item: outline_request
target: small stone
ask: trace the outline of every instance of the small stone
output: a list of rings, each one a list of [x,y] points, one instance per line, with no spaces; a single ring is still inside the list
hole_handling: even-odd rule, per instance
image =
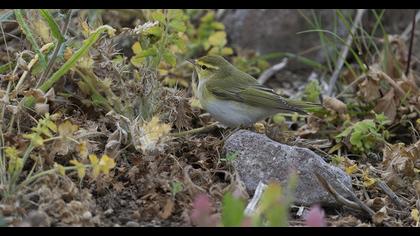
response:
[[[262,181],[266,183],[273,180],[283,183],[287,180],[293,168],[298,174],[298,183],[295,192],[295,203],[298,205],[310,206],[317,203],[328,205],[333,205],[337,204],[334,198],[322,187],[314,173],[318,173],[344,197],[349,197],[348,193],[342,190],[343,185],[349,189],[352,189],[351,178],[342,170],[325,162],[322,157],[308,149],[282,144],[269,139],[266,135],[260,134],[245,130],[241,130],[231,135],[226,141],[224,147],[224,153],[236,153],[236,157],[232,162],[247,190],[250,194],[254,193],[259,182]]]
[[[127,227],[139,227],[140,226],[139,223],[138,223],[134,221],[128,221],[126,224]]]
[[[49,104],[43,103],[36,103],[35,106],[35,112],[40,115],[44,115],[45,113],[49,112]]]
[[[49,224],[48,216],[45,212],[41,211],[31,211],[28,215],[26,219],[27,222],[33,227],[45,226],[49,226],[50,222]]]
[[[139,211],[137,210],[138,211],[134,211],[132,214],[132,218],[138,220],[141,218],[141,215]]]
[[[82,218],[84,220],[88,220],[92,219],[92,213],[88,211],[87,211],[83,213]]]
[[[15,208],[13,206],[9,205],[2,205],[4,204],[0,205],[0,209],[3,216],[9,216],[14,212]]]
[[[106,216],[110,216],[114,211],[112,208],[110,208],[108,209],[104,212],[105,217]]]

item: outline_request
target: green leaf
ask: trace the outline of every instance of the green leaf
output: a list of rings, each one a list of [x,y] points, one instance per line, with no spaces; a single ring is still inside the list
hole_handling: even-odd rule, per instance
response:
[[[163,58],[165,62],[169,64],[173,67],[177,66],[176,65],[176,58],[174,54],[170,52],[166,51],[163,54]]]
[[[209,22],[214,20],[214,13],[215,15],[214,11],[208,11],[207,14],[202,17],[201,17],[200,21],[203,22]]]
[[[178,49],[182,51],[186,51],[187,49],[185,41],[183,39],[177,38],[178,39],[174,39],[173,42],[178,48]]]
[[[0,65],[0,74],[4,74],[9,71],[12,70],[16,63],[14,62],[9,62],[3,65]]]
[[[39,134],[35,133],[30,133],[32,134],[26,134],[22,136],[25,138],[31,140],[31,142],[35,147],[42,146],[44,142],[44,140]]]
[[[155,56],[157,55],[158,51],[155,47],[151,47],[153,48],[149,48],[138,53],[136,56],[142,57]]]
[[[61,32],[61,31],[57,23],[52,16],[48,10],[44,9],[40,9],[39,11],[41,16],[46,20],[50,28],[52,34],[54,38],[55,38],[60,42],[64,42],[65,39]]]
[[[233,49],[229,47],[224,47],[221,52],[223,56],[228,56],[233,54]]]
[[[339,138],[344,138],[349,136],[349,135],[352,131],[353,130],[353,126],[347,128],[346,129],[336,136],[336,139],[342,140]]]
[[[179,20],[172,20],[169,24],[170,29],[171,29],[177,32],[185,32],[186,28],[186,27],[185,23]]]
[[[353,132],[350,138],[350,143],[360,149],[364,147],[363,146],[362,140],[363,134],[360,130],[357,130]]]
[[[222,222],[224,227],[235,227],[240,226],[244,218],[244,214],[245,204],[243,200],[238,198],[235,198],[232,193],[228,193],[224,196],[223,201]]]
[[[169,9],[168,12],[168,17],[169,19],[182,20],[182,19],[184,15],[183,10],[177,9]]]
[[[287,226],[288,202],[286,201],[281,201],[283,192],[279,183],[270,183],[267,187],[261,199],[261,210],[267,219],[269,226],[273,227],[280,226]]]
[[[158,38],[160,38],[162,35],[162,28],[158,26],[154,26],[149,28],[144,31],[143,30],[143,34],[147,36],[152,35]]]
[[[307,101],[312,102],[317,102],[321,93],[321,89],[318,83],[318,81],[314,80],[313,80],[309,82],[305,87],[304,93]]]
[[[226,36],[226,32],[222,31],[218,31],[214,33],[208,38],[208,43],[213,46],[217,46],[222,47],[227,44]]]
[[[131,57],[130,61],[134,66],[139,68],[141,66],[145,59],[145,57],[137,55],[136,55],[132,57]]]
[[[75,66],[78,60],[84,56],[88,52],[90,48],[99,38],[103,32],[108,31],[109,34],[111,34],[116,30],[111,27],[107,25],[104,25],[99,27],[94,31],[92,33],[83,43],[82,47],[76,52],[72,55],[70,59],[65,62],[51,77],[51,78],[45,81],[39,88],[44,92],[48,91],[54,84],[74,66]],[[33,97],[28,97],[23,100],[24,106],[28,107],[32,107],[35,101]]]
[[[153,11],[151,15],[152,19],[160,22],[161,23],[165,23],[165,16],[162,11],[163,10],[155,10],[157,11]]]
[[[183,186],[181,182],[177,181],[173,181],[171,184],[171,193],[174,198],[175,196],[175,195],[183,190]]]
[[[106,106],[108,103],[106,99],[102,96],[95,93],[96,94],[92,94],[91,98],[92,98],[93,105],[98,106]]]
[[[223,24],[219,22],[212,22],[211,25],[212,28],[216,30],[224,30],[225,28],[224,24]]]
[[[24,33],[34,49],[39,58],[40,62],[45,69],[47,65],[46,61],[45,56],[41,53],[40,48],[37,43],[29,27],[25,21],[24,16],[23,18],[22,10],[18,9],[14,10],[14,11],[16,19],[20,27],[22,28],[23,32]]]

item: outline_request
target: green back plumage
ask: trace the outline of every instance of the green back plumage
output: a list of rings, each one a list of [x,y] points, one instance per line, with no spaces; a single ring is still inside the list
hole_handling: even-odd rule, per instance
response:
[[[320,107],[320,105],[301,101],[286,99],[282,97],[269,88],[259,83],[255,78],[248,74],[239,70],[236,68],[222,57],[218,56],[206,56],[199,59],[202,62],[212,65],[216,65],[221,68],[214,71],[214,74],[206,82],[206,88],[211,94],[219,99],[226,100],[231,100],[245,103],[252,106],[261,107],[274,110],[283,111],[289,111],[301,113],[306,113],[307,108]]]

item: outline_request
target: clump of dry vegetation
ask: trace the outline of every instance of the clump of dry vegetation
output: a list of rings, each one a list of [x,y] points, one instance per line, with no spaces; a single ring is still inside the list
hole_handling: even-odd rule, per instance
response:
[[[233,157],[220,152],[224,139],[230,131],[214,125],[211,117],[203,111],[194,95],[196,82],[191,66],[184,60],[207,54],[217,54],[227,57],[240,69],[258,77],[271,66],[262,56],[229,47],[223,23],[217,21],[214,10],[173,10],[0,10],[1,37],[0,44],[0,118],[0,224],[15,226],[40,226],[78,225],[83,226],[140,225],[172,226],[187,225],[261,226],[310,225],[337,225],[391,225],[418,226],[420,203],[420,140],[420,102],[418,59],[410,53],[408,42],[398,36],[375,31],[381,27],[381,12],[371,11],[378,18],[371,33],[359,25],[353,36],[353,45],[347,45],[350,52],[331,95],[324,88],[324,82],[337,66],[323,66],[304,58],[322,78],[309,82],[297,95],[302,99],[314,102],[323,102],[325,109],[308,116],[278,114],[254,128],[281,142],[308,147],[321,154],[331,163],[345,170],[352,177],[355,194],[364,210],[343,208],[326,215],[317,205],[310,210],[306,222],[289,214],[295,177],[291,176],[289,186],[284,189],[275,184],[270,185],[256,216],[244,216],[245,194],[229,161]],[[328,35],[315,24],[313,32],[319,33],[325,43],[332,45],[337,36]],[[342,52],[333,51],[332,61],[337,61]],[[341,16],[351,32],[352,22]]]

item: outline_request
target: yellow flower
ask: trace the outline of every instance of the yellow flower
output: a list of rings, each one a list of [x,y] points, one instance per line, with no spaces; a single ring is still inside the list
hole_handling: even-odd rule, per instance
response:
[[[85,171],[85,166],[83,164],[76,160],[71,160],[70,163],[76,166],[77,174],[78,172],[78,177],[82,180],[84,177],[86,172]]]
[[[101,172],[105,174],[109,174],[109,171],[113,168],[115,167],[115,163],[114,159],[110,158],[108,155],[103,155],[101,158],[100,162],[99,160],[99,167]]]
[[[100,174],[100,170],[99,161],[96,155],[92,154],[93,155],[89,155],[89,159],[91,163],[92,167],[92,169],[93,177],[95,178]]]
[[[65,176],[65,168],[61,165],[57,163],[54,163],[54,168],[60,175]]]

